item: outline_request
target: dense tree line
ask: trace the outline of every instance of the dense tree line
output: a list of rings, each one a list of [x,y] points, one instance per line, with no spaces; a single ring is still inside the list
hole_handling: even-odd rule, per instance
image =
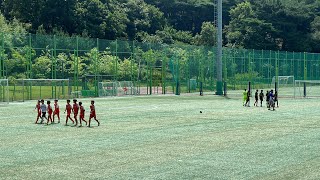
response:
[[[88,37],[108,39],[125,39],[146,42],[174,44],[214,45],[215,39],[213,35],[216,31],[214,27],[215,19],[215,0],[80,0],[0,0],[1,6],[1,12],[6,19],[11,22],[22,22],[28,32],[35,33],[77,35]],[[314,0],[223,0],[224,45],[228,47],[293,51],[303,51],[320,52],[320,1]]]

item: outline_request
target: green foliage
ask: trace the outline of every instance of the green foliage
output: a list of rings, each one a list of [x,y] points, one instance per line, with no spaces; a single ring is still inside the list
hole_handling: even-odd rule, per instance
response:
[[[19,35],[27,32],[43,34],[52,34],[69,36],[76,35],[114,40],[115,39],[137,40],[143,42],[167,44],[190,44],[210,46],[216,43],[214,23],[216,23],[216,2],[212,0],[84,0],[80,1],[74,0],[11,0],[9,1],[1,1],[0,11],[5,15],[0,17],[0,24],[2,32],[9,32],[13,33],[12,37],[6,37],[6,43],[10,45],[11,39],[15,38],[19,40]],[[240,0],[223,0],[223,9],[224,45],[230,47],[240,47],[250,49],[262,49],[296,51],[305,51],[320,52],[318,27],[320,2],[316,0],[250,0],[246,1]],[[3,26],[4,17],[10,20],[10,27]]]
[[[214,24],[210,22],[204,22],[202,25],[200,34],[197,34],[194,38],[194,44],[197,45],[214,46],[216,45],[216,38],[217,30]]]
[[[36,58],[34,64],[32,65],[33,77],[33,78],[38,79],[44,79],[51,76],[52,62],[52,61],[49,55],[46,52],[46,54],[39,56],[41,57]]]
[[[228,41],[228,46],[233,47],[240,47],[254,49],[275,49],[277,44],[276,44],[274,36],[275,30],[271,24],[257,18],[257,15],[253,9],[250,2],[245,2],[238,4],[235,8],[231,9],[230,14],[231,18],[230,23],[226,28],[227,34],[226,32],[226,37]]]
[[[258,79],[259,77],[259,73],[257,72],[251,72],[247,73],[239,73],[235,74],[234,78],[236,82],[246,82],[250,81],[254,79]]]
[[[119,67],[120,77],[121,80],[128,80],[132,81],[132,80],[137,78],[138,72],[138,65],[135,63],[134,63],[132,59],[126,59],[121,62],[120,63]]]

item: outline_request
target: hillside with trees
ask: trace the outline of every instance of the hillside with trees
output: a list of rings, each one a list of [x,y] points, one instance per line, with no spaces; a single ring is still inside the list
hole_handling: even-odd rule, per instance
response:
[[[214,35],[216,31],[214,27],[215,0],[80,0],[9,0],[0,0],[1,6],[1,20],[19,28],[12,27],[12,31],[23,31],[35,34],[53,34],[69,36],[78,35],[85,37],[108,39],[134,40],[144,42],[173,44],[214,45],[215,39]],[[314,0],[223,0],[223,8],[224,46],[229,47],[256,49],[265,49],[287,51],[297,51],[320,52],[320,1]],[[2,32],[12,32],[2,23],[0,27]]]

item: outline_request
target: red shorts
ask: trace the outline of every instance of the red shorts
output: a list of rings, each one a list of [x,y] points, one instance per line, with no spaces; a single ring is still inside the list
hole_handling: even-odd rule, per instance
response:
[[[74,117],[77,117],[78,115],[78,113],[74,113]]]
[[[59,114],[60,113],[59,109],[58,111],[54,111],[54,114]]]
[[[84,119],[84,114],[80,114],[80,118],[83,119]]]
[[[96,116],[96,114],[90,114],[90,118],[95,118]]]

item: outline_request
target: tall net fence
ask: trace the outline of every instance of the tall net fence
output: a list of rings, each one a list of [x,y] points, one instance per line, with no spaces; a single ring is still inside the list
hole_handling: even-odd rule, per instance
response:
[[[7,104],[9,103],[9,90],[8,79],[0,79],[0,105]]]
[[[10,89],[15,86],[18,79],[70,79],[70,92],[84,96],[99,96],[101,88],[98,83],[111,82],[132,82],[132,89],[136,90],[136,94],[142,95],[153,94],[165,94],[198,93],[200,89],[211,94],[216,90],[216,48],[200,46],[155,44],[143,43],[132,41],[109,40],[74,37],[60,37],[52,35],[20,34],[16,35],[0,33],[0,78],[9,79],[9,85]],[[319,80],[320,72],[320,54],[300,52],[292,52],[223,48],[223,80],[226,84],[229,96],[240,96],[243,89],[247,88],[250,81],[253,89],[275,89],[272,77],[285,76],[294,76],[295,80]],[[19,95],[14,98],[10,97],[10,100],[19,100]],[[283,95],[279,85],[279,98]],[[32,99],[37,97],[32,95]]]
[[[69,98],[72,92],[71,91],[70,85],[69,83],[69,79],[15,79],[17,80],[12,80],[10,88],[10,96],[12,101],[21,101],[39,99],[64,99]]]

